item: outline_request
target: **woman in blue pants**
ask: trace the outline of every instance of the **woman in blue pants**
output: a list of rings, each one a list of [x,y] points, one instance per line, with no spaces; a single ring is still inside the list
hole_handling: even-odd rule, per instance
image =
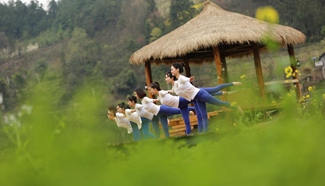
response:
[[[222,89],[235,85],[240,85],[243,83],[239,82],[233,82],[231,83],[227,83],[223,84],[213,87],[203,87],[199,88],[202,89],[206,91],[213,96],[218,95],[222,95],[228,93],[225,91],[221,91]],[[161,100],[160,99],[161,103],[170,106],[174,106],[170,104],[177,102],[177,101],[173,100],[176,98],[172,98],[170,94],[168,96],[167,94],[163,92],[159,92]],[[176,77],[172,75],[170,71],[166,73],[165,78],[166,83],[171,85],[173,86],[175,81],[177,81]],[[184,98],[180,96],[179,97],[179,102],[178,100],[179,105],[178,108],[182,109],[180,108],[184,108],[188,106],[188,104],[192,103],[192,101],[189,101]],[[203,130],[203,124],[202,117],[197,107],[197,112],[196,112],[198,120],[198,132],[202,132]],[[189,123],[188,125],[185,118],[189,118],[189,116],[188,112],[182,112],[182,115],[184,119],[186,127],[186,134],[189,134],[191,129]],[[170,92],[174,92],[172,91],[167,91]],[[164,93],[165,94],[167,95],[165,97]]]
[[[180,109],[171,107],[164,105],[157,105],[155,104],[156,100],[151,98],[147,97],[146,92],[142,89],[140,88],[136,88],[134,91],[137,98],[141,100],[142,105],[144,109],[153,114],[157,116],[158,116],[165,134],[165,137],[169,137],[168,118],[166,117],[172,115],[177,114],[181,114],[181,113]],[[151,89],[149,86],[149,91],[151,91]]]
[[[168,93],[169,92],[165,90],[161,90],[160,86],[158,82],[155,82],[150,84],[150,93],[157,96],[159,98],[158,99],[154,101],[159,101],[162,103],[161,104],[180,109],[186,128],[186,135],[189,135],[191,131],[189,117],[189,111],[193,111],[196,109],[193,107],[188,107],[189,102],[183,98],[179,96],[174,96]]]
[[[189,78],[182,75],[181,74],[184,70],[182,64],[178,63],[174,63],[171,67],[171,72],[174,77],[178,80],[174,82],[173,90],[176,94],[183,97],[189,101],[194,101],[194,105],[197,111],[199,111],[202,117],[203,132],[206,132],[208,128],[208,118],[207,114],[206,103],[208,103],[220,106],[224,106],[230,108],[235,109],[242,113],[243,113],[242,109],[238,106],[233,106],[228,102],[222,101],[217,99],[211,95],[205,90],[204,89],[200,89],[192,85]]]
[[[139,130],[141,127],[141,120],[139,116],[136,116],[139,118],[134,117],[134,115],[132,114],[129,106],[123,102],[122,102],[118,104],[117,105],[117,111],[124,114],[126,118],[130,123],[133,131],[133,135],[134,141],[139,141],[141,138],[140,130]]]
[[[154,119],[153,114],[149,112],[144,109],[140,109],[142,108],[142,105],[137,103],[137,99],[135,96],[131,96],[127,98],[127,102],[130,107],[134,109],[131,110],[131,112],[136,112],[137,114],[141,119],[142,123],[141,132],[144,140],[146,140],[152,138],[156,138],[156,136],[155,136],[149,132],[149,122]],[[156,121],[158,128],[159,131],[159,121]],[[154,123],[156,122],[154,121],[153,121]]]

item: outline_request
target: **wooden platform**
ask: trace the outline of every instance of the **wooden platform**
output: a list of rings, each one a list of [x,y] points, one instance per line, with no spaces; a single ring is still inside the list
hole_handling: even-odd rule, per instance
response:
[[[278,104],[273,104],[269,101],[263,102],[259,94],[259,90],[257,89],[243,89],[241,90],[240,90],[225,96],[226,101],[230,103],[235,103],[243,109],[245,113],[260,111],[266,113],[266,111],[273,110],[279,110],[281,107],[281,105],[277,103]],[[184,121],[182,117],[178,117],[180,118],[174,118],[169,120],[169,128],[170,136],[184,136],[185,134],[185,130],[186,130]],[[225,107],[223,110],[219,110],[211,112],[208,112],[208,119],[213,116],[216,116],[223,112],[233,112]],[[190,115],[190,119],[191,129],[194,129],[198,124],[196,115]],[[274,83],[283,83],[283,84],[296,82],[296,80],[291,80],[289,81],[281,81],[271,82],[265,83],[269,85],[270,85]]]
[[[169,125],[170,129],[169,130],[170,136],[184,136],[185,134],[186,128],[185,123],[182,117],[178,117],[180,118],[174,118],[169,120]],[[190,115],[190,121],[191,129],[193,130],[195,126],[199,125],[198,124],[197,120],[197,116],[195,115]],[[218,111],[208,112],[208,118],[209,120],[211,116],[215,116],[219,115],[220,111],[221,112],[223,111],[221,110]]]
[[[178,118],[170,119],[169,122],[169,133],[171,137],[180,136],[184,136],[186,135],[185,130],[186,132],[186,127],[184,121],[182,117]],[[281,106],[279,105],[260,105],[258,106],[246,107],[242,107],[242,109],[246,112],[251,112],[273,110],[277,110],[281,108]],[[191,130],[193,130],[198,124],[197,120],[196,115],[192,115],[191,117],[190,115],[190,120]],[[219,113],[223,112],[227,112],[228,111],[219,110],[218,111],[210,112],[208,114],[208,118],[209,120],[212,116],[216,116],[220,114]]]

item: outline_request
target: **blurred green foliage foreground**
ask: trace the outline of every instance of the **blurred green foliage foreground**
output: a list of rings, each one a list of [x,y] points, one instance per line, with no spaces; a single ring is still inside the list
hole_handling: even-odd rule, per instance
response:
[[[114,141],[118,131],[112,131],[116,126],[108,123],[106,116],[106,107],[101,103],[100,94],[87,94],[90,89],[80,90],[71,102],[72,106],[64,108],[55,108],[51,103],[55,94],[44,92],[44,88],[36,91],[16,114],[1,114],[0,186],[24,185],[39,186],[108,185],[264,185],[325,185],[325,134],[324,110],[322,93],[310,97],[319,97],[318,101],[297,108],[297,102],[289,99],[280,115],[267,123],[248,125],[238,122],[235,126],[231,125],[227,130],[221,128],[202,135],[196,135],[189,137],[142,141],[135,143],[125,143],[115,146],[107,145],[110,141]]]

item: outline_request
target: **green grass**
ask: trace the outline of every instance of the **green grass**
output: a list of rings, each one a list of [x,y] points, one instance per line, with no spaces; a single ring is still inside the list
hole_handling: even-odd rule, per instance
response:
[[[15,127],[15,123],[8,125],[1,119],[1,135],[2,143],[0,151],[0,185],[48,185],[167,185],[324,185],[325,163],[325,148],[323,148],[324,134],[324,112],[310,112],[301,108],[295,109],[297,105],[293,98],[288,97],[284,108],[278,116],[267,122],[247,125],[239,116],[235,125],[224,120],[212,119],[210,123],[210,133],[184,138],[175,138],[126,143],[114,147],[106,143],[130,142],[130,135],[123,139],[114,123],[109,122],[106,118],[106,105],[89,93],[89,87],[79,88],[78,94],[74,95],[71,104],[61,110],[50,103],[56,98],[44,84],[30,95],[28,103],[34,106],[31,113],[23,112],[22,117],[17,117],[20,122],[20,127]],[[323,102],[322,95],[322,90],[317,88],[312,94],[312,99],[317,99],[319,103]],[[309,112],[309,115],[297,115],[298,111]],[[308,108],[325,108],[311,104]],[[97,97],[104,97],[104,93],[98,92]]]

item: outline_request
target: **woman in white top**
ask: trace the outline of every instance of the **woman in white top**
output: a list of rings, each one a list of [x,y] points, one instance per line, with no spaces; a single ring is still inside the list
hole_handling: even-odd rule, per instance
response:
[[[128,134],[132,133],[132,131],[133,131],[129,121],[124,117],[123,119],[123,115],[125,114],[118,113],[116,110],[116,108],[111,106],[106,110],[108,111],[107,115],[108,119],[109,119],[115,122],[117,125],[119,127],[127,129]]]
[[[144,130],[143,132],[146,133],[143,135],[147,135],[148,139],[149,137],[156,138],[160,138],[160,132],[159,121],[159,117],[149,112],[145,109],[144,109],[142,105],[137,103],[137,99],[139,99],[135,92],[134,91],[135,97],[134,95],[133,102],[138,104],[135,105],[135,109],[139,116],[142,117],[143,124],[145,119],[146,118],[150,120],[152,124],[152,127],[155,133],[155,135],[154,135],[149,132],[149,128]],[[147,121],[148,123],[150,122],[148,121]]]
[[[118,119],[123,120],[127,120],[130,124],[132,128],[134,141],[139,141],[141,138],[140,131],[137,123],[135,123],[134,119],[133,121],[134,117],[131,121],[127,116],[126,111],[131,108],[126,104],[124,102],[120,103],[116,106],[118,112],[116,115]],[[119,113],[121,114],[119,114],[120,116],[118,117],[118,113]]]
[[[137,103],[137,99],[135,96],[131,96],[127,98],[127,102],[130,107],[134,109],[131,110],[131,112],[134,112],[140,117],[142,125],[140,132],[142,133],[143,139],[155,138],[155,136],[149,132],[149,121],[152,120],[153,120],[154,115],[151,113],[142,108],[142,105]],[[157,122],[158,130],[159,128],[159,122],[158,120]]]
[[[149,92],[157,96],[158,96],[157,102],[158,101],[160,101],[161,104],[166,105],[172,107],[179,108],[183,117],[186,128],[186,135],[189,135],[191,132],[191,128],[189,118],[189,111],[193,111],[195,110],[194,107],[188,107],[188,106],[190,102],[183,98],[179,96],[175,96],[168,93],[169,92],[165,90],[161,90],[160,86],[158,82],[155,82],[150,84],[151,92]]]
[[[243,83],[239,82],[233,82],[231,83],[226,83],[212,87],[203,87],[199,88],[202,89],[206,91],[211,95],[215,96],[216,95],[220,95],[229,94],[225,91],[220,91],[224,88],[236,85],[240,85]],[[165,81],[169,84],[173,86],[174,86],[174,82],[177,81],[176,77],[172,75],[172,74],[170,71],[166,73],[165,77]],[[203,121],[200,112],[196,112],[198,120],[198,132],[202,132],[203,130]],[[188,104],[193,102],[194,101],[189,101],[182,97],[179,97],[179,107],[182,105],[188,105]],[[187,117],[183,115],[183,119],[185,117]],[[167,91],[170,92],[174,92],[172,91]],[[189,127],[190,130],[190,126],[186,126]],[[162,104],[164,104],[163,102]],[[168,105],[167,103],[166,105]]]
[[[169,137],[168,120],[167,116],[177,114],[181,114],[181,113],[180,109],[171,107],[164,105],[156,105],[155,102],[157,100],[147,97],[146,93],[143,89],[139,88],[136,88],[134,91],[136,95],[137,98],[141,100],[142,105],[144,109],[153,114],[160,117],[159,118],[159,119],[162,125],[165,135],[165,137]],[[149,86],[149,91],[150,93],[151,89]]]
[[[189,78],[182,75],[181,74],[184,70],[182,64],[178,63],[174,63],[171,67],[171,71],[172,75],[176,77],[177,81],[174,82],[173,91],[178,95],[183,97],[189,101],[194,101],[194,104],[197,111],[201,113],[203,124],[203,131],[201,132],[207,132],[208,126],[208,120],[206,107],[206,103],[208,103],[220,106],[224,106],[230,108],[235,109],[243,113],[243,112],[239,106],[233,106],[228,102],[222,101],[217,99],[211,95],[205,90],[204,89],[200,89],[192,85]]]

